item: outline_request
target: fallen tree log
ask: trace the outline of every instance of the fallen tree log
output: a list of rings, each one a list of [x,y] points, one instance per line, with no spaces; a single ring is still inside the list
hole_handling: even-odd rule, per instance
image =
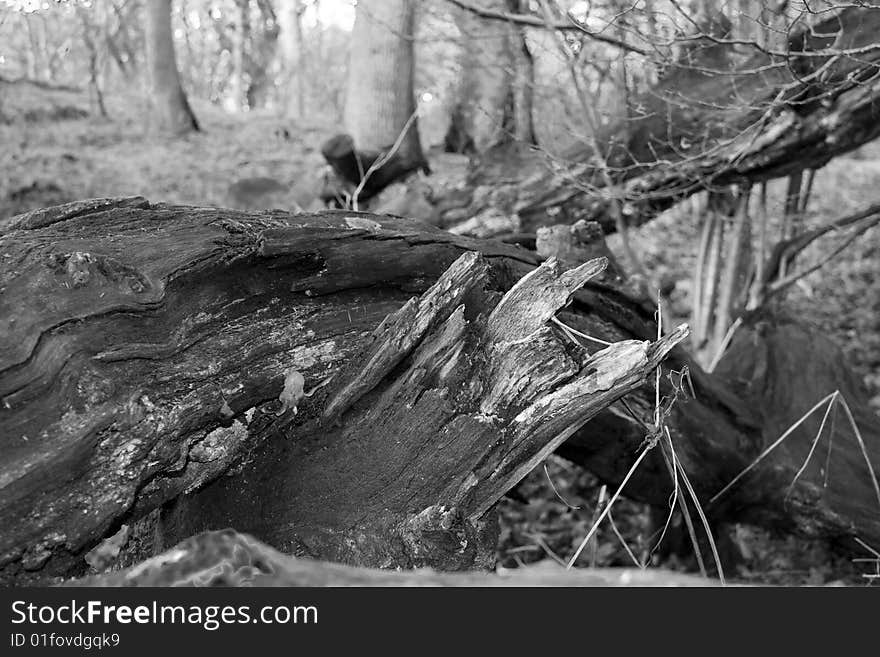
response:
[[[880,136],[880,7],[857,4],[845,7],[817,25],[793,31],[783,52],[754,48],[754,54],[743,61],[733,53],[737,40],[702,36],[693,56],[672,64],[669,72],[653,89],[632,99],[630,114],[602,129],[594,140],[579,141],[558,157],[519,154],[516,181],[510,181],[510,154],[502,150],[496,155],[503,174],[498,180],[494,153],[487,153],[486,172],[477,171],[473,184],[492,193],[474,193],[467,220],[456,231],[483,236],[508,232],[534,232],[538,226],[587,220],[598,221],[609,234],[617,229],[610,203],[619,203],[627,225],[639,225],[694,193],[731,184],[755,183],[826,165],[829,160]]]
[[[527,257],[516,274],[491,267],[485,258],[517,257],[515,248],[481,255],[442,232],[425,233],[403,220],[376,220],[360,214],[246,215],[229,211],[162,207],[135,199],[61,209],[58,217],[38,213],[17,221],[4,238],[7,263],[2,383],[4,451],[0,519],[11,531],[3,535],[3,564],[29,572],[66,573],[94,541],[120,523],[187,495],[236,466],[238,474],[165,511],[161,539],[172,543],[217,522],[230,512],[248,518],[247,528],[286,551],[363,564],[457,568],[486,566],[494,556],[493,504],[548,453],[602,408],[637,388],[684,333],[683,329],[655,342],[626,340],[595,354],[570,344],[547,323],[578,289],[605,266],[600,258],[565,273],[551,261],[528,274]]]
[[[767,323],[739,348],[765,357],[732,359],[724,376],[707,376],[675,345],[685,333],[677,330],[657,341],[651,308],[609,285],[588,281],[601,270],[601,259],[566,272],[520,248],[463,238],[398,218],[340,212],[296,215],[154,205],[138,198],[94,201],[37,211],[17,219],[0,232],[0,446],[0,526],[0,571],[4,582],[24,582],[83,573],[85,552],[125,522],[140,528],[126,559],[146,558],[206,529],[237,527],[286,552],[361,565],[457,569],[486,567],[494,557],[494,502],[555,447],[612,483],[621,481],[645,438],[655,396],[643,380],[666,355],[665,372],[690,368],[697,398],[673,403],[666,420],[679,458],[704,502],[728,484],[765,448],[771,431],[792,422],[816,401],[786,382],[791,369],[772,366],[798,330]],[[809,469],[788,492],[815,435],[807,423],[708,509],[714,519],[748,518],[817,535],[880,540],[880,528],[866,463],[880,464],[877,421],[867,415],[848,374],[830,350],[815,357],[814,386],[843,388],[862,428],[866,455],[838,424],[833,439],[834,476],[824,487]],[[658,454],[651,454],[627,486],[626,495],[663,505],[673,485]],[[578,331],[613,344],[598,351],[550,320],[556,317]],[[663,376],[663,399],[674,398],[675,378]],[[757,391],[779,387],[768,404]],[[627,394],[626,408],[614,403]]]

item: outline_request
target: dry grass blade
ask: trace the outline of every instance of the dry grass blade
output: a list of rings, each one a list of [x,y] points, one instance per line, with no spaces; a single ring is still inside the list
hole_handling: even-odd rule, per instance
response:
[[[561,566],[566,566],[565,561],[555,553],[552,549],[546,542],[543,537],[538,534],[530,533],[525,535],[530,539],[534,541],[536,545],[542,549],[548,556]]]
[[[677,462],[678,473],[680,474],[703,525],[714,559],[720,582],[723,587],[726,583],[717,547],[711,532],[710,526],[700,503],[686,473],[683,468],[680,462]]]
[[[795,475],[786,493],[786,497],[790,495],[797,481],[806,469],[817,446],[835,402],[838,397],[837,391],[835,392],[829,402],[819,428],[815,437],[812,442],[811,447],[802,465]],[[829,446],[829,458],[830,456],[830,444]]]
[[[696,533],[693,521],[685,498],[681,495],[678,499],[679,508],[691,543],[698,566],[700,572],[703,577],[708,577],[708,573]],[[668,472],[675,485],[678,486],[678,468],[673,469],[672,462],[677,460],[672,447],[671,438],[667,429],[666,433],[670,452],[668,455],[666,446],[661,442],[661,453]]]
[[[554,316],[550,319],[556,324],[577,344],[580,343],[571,336],[576,336],[595,342],[604,346],[610,346],[612,343],[588,335],[578,331],[567,325]]]
[[[612,530],[633,563],[636,566],[643,570],[647,567],[638,561],[634,554],[619,530],[614,520],[611,512],[609,510],[608,519],[611,526]]]
[[[607,495],[607,486],[603,484],[600,488],[597,501],[592,520],[594,524],[597,520],[597,518],[600,511],[604,506]],[[594,569],[597,565],[598,557],[598,536],[594,536],[591,543],[590,567]]]
[[[730,326],[724,336],[711,362],[705,370],[709,373],[713,372],[718,365],[730,342],[733,336],[742,323],[742,318],[740,315]]]
[[[650,446],[647,446],[639,455],[629,470],[618,488],[600,515],[598,519],[594,522],[589,531],[567,564],[567,569],[571,569],[597,530],[599,526],[611,509],[627,483],[650,450]]]
[[[764,450],[745,468],[738,474],[734,478],[709,500],[710,505],[715,502],[761,462],[768,455],[791,434],[814,412],[836,395],[839,391],[834,391],[818,402],[785,431],[780,437]]]
[[[646,560],[646,565],[662,542],[671,523],[678,500],[679,488],[679,484],[677,474],[677,458],[671,443],[671,439],[669,439],[669,447],[672,464],[667,463],[673,483],[673,491],[670,497],[670,502],[669,511],[663,528],[657,541],[648,554]]]
[[[543,468],[545,475],[550,486],[556,496],[564,505],[570,509],[574,510],[578,510],[583,507],[573,505],[563,498],[564,497],[560,494],[553,481],[548,470],[546,463],[544,463]]]

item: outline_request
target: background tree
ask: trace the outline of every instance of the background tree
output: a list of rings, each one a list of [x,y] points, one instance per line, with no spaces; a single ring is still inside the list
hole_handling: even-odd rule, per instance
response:
[[[281,69],[286,91],[284,105],[287,115],[302,120],[306,114],[306,83],[308,76],[308,61],[303,41],[302,17],[305,8],[301,0],[290,0],[280,3],[278,15],[280,25],[281,57]]]
[[[532,145],[535,141],[532,119],[532,101],[534,82],[534,68],[523,27],[503,21],[487,19],[469,8],[458,8],[454,13],[455,23],[460,33],[460,77],[451,106],[450,124],[446,138],[447,150],[462,151],[470,143],[477,152],[485,152],[488,148],[515,140]],[[480,10],[501,12],[519,9],[519,0],[481,0],[472,5]]]
[[[412,170],[425,166],[426,162],[420,143],[414,93],[414,32],[417,4],[415,0],[366,0],[358,3],[350,50],[344,116],[345,129],[351,135],[358,150],[381,151],[390,148],[402,134],[402,140],[395,155]]]
[[[151,109],[149,120],[152,129],[158,132],[179,135],[200,129],[181,85],[176,62],[171,22],[171,0],[155,0],[146,4],[146,37],[150,82],[149,102]]]

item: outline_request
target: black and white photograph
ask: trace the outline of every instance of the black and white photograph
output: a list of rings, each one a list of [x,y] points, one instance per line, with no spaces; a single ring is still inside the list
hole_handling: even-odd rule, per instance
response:
[[[1,613],[13,623],[3,646],[121,648],[134,642],[123,624],[112,639],[88,637],[88,623],[163,623],[162,589],[258,590],[266,587],[520,589],[665,589],[873,588],[880,578],[880,0],[0,0],[0,585],[16,602]],[[192,606],[198,625],[318,623],[321,604],[292,603],[215,618]],[[107,607],[79,596],[135,587],[152,591],[148,607]],[[14,595],[59,589],[67,608],[37,607]],[[81,626],[48,633],[66,614]]]

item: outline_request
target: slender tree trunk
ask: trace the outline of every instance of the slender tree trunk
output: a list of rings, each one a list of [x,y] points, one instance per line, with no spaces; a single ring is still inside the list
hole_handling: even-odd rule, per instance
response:
[[[52,80],[52,70],[49,64],[49,59],[46,30],[45,18],[37,14],[24,14],[24,20],[27,28],[31,48],[28,59],[28,75],[33,79],[48,82]]]
[[[245,78],[246,73],[245,54],[250,30],[248,13],[249,9],[249,0],[236,0],[235,21],[232,39],[233,50],[232,55],[232,71],[230,83],[231,89],[229,103],[229,107],[232,111],[239,112],[246,109],[245,92],[247,85]]]
[[[529,49],[524,28],[519,27],[514,30],[512,48],[515,67],[512,92],[513,93],[514,135],[518,141],[532,145],[537,145],[534,128],[533,119],[534,77],[534,60]]]
[[[103,85],[101,72],[103,68],[103,58],[99,49],[101,31],[104,24],[100,6],[96,4],[92,8],[92,12],[98,16],[90,16],[89,10],[80,5],[76,5],[76,11],[81,23],[83,32],[83,39],[88,52],[89,74],[90,103],[98,112],[100,116],[106,118],[108,114],[103,95]],[[91,22],[93,17],[96,23]]]
[[[306,114],[305,101],[305,82],[307,63],[303,46],[303,36],[301,19],[303,6],[300,0],[288,0],[279,7],[278,17],[280,25],[280,31],[282,66],[283,79],[286,80],[284,111],[288,117],[302,119]]]
[[[182,87],[176,63],[171,24],[171,0],[151,0],[146,6],[146,34],[147,56],[150,73],[150,129],[155,132],[179,135],[199,129],[197,121],[190,107]]]
[[[353,137],[356,147],[362,151],[381,151],[393,145],[401,133],[409,126],[396,154],[405,162],[410,163],[416,168],[425,162],[418,134],[413,83],[414,69],[414,48],[415,0],[362,0],[358,3],[356,18],[352,36],[344,119],[347,132]]]

